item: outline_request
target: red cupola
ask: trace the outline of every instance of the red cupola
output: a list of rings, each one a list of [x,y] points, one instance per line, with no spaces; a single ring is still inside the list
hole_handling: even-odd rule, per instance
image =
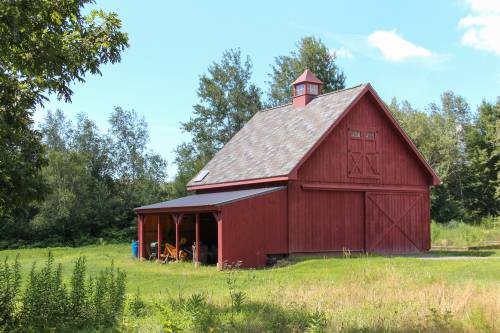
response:
[[[321,93],[321,89],[323,82],[318,79],[308,68],[292,83],[293,87],[293,106],[298,107],[303,107],[309,103],[314,98]]]

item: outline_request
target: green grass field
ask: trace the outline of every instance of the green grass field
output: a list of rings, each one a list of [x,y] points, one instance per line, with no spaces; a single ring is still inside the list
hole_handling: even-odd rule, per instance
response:
[[[269,323],[281,320],[283,316],[297,316],[302,312],[312,313],[317,310],[323,312],[327,322],[327,331],[366,332],[436,331],[491,332],[500,331],[500,249],[456,253],[452,252],[431,252],[426,258],[414,257],[387,257],[369,256],[317,258],[300,258],[281,268],[239,271],[236,275],[242,290],[247,294],[246,302],[248,313],[242,314],[240,331],[252,332],[275,331]],[[132,258],[129,244],[100,245],[77,248],[51,248],[56,260],[63,264],[65,279],[69,280],[73,264],[77,257],[86,256],[90,273],[96,273],[114,261],[115,266],[126,271],[129,294],[139,290],[142,298],[149,304],[148,315],[139,319],[128,313],[125,317],[124,331],[160,332],[163,315],[156,310],[158,304],[166,303],[170,299],[188,296],[195,293],[203,293],[211,304],[222,307],[229,299],[227,280],[228,272],[218,272],[215,267],[195,267],[190,263],[175,263],[163,265],[151,262],[140,262]],[[48,249],[1,250],[0,259],[19,255],[25,283],[32,264],[36,260],[41,267]],[[299,331],[290,326],[286,327],[291,331]]]
[[[500,217],[495,218],[488,218],[483,220],[481,224],[477,225],[466,224],[462,222],[453,222],[445,224],[432,223],[432,241],[433,245],[446,246],[473,246],[480,245],[484,242],[495,241],[500,241]]]

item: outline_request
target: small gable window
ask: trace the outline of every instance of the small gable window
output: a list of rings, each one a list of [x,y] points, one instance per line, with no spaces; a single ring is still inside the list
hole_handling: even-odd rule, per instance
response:
[[[296,89],[295,94],[296,96],[300,96],[305,94],[305,86],[304,84],[301,84],[297,85],[295,89]]]
[[[361,138],[361,132],[359,131],[353,130],[355,131],[351,131],[351,137],[354,138]]]
[[[373,132],[366,132],[366,139],[371,140],[375,140],[375,133]]]

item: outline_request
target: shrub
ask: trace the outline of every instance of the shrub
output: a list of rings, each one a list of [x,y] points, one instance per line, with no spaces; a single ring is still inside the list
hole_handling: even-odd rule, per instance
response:
[[[430,307],[429,312],[426,317],[427,317],[427,324],[431,326],[434,329],[440,332],[450,332],[454,331],[452,328],[452,324],[453,316],[451,310],[444,310],[444,311],[434,307]]]
[[[140,317],[145,316],[148,312],[148,305],[144,302],[140,296],[139,290],[137,290],[135,294],[129,298],[127,305],[128,312],[131,316],[136,317]]]
[[[34,262],[31,270],[30,277],[22,301],[21,309],[19,315],[22,331],[33,331],[37,332],[50,331],[72,331],[76,329],[89,328],[112,327],[116,325],[121,317],[124,307],[126,278],[125,273],[114,268],[113,264],[101,272],[97,279],[90,277],[86,280],[86,261],[84,257],[78,258],[74,267],[70,285],[71,289],[68,294],[65,285],[62,281],[62,268],[60,264],[55,267],[53,255],[49,252],[46,265],[38,271]]]
[[[18,258],[17,256],[13,264],[9,264],[8,260],[6,257],[1,267],[0,265],[0,331],[8,331],[12,330],[16,323],[16,318],[15,307],[19,295],[21,278]]]
[[[95,281],[91,280],[89,289],[92,290],[92,299],[91,301],[94,321],[97,326],[110,327],[115,325],[123,312],[125,299],[126,281],[126,275],[123,271],[115,269],[113,262],[110,267],[101,272],[99,276]]]
[[[162,332],[252,332],[297,332],[320,333],[327,332],[327,321],[325,313],[319,310],[311,312],[304,306],[300,306],[296,304],[289,304],[285,306],[266,302],[247,302],[240,312],[234,313],[230,302],[223,304],[213,304],[209,302],[204,294],[196,293],[187,298],[180,296],[177,300],[170,297],[165,301],[159,302],[154,307],[160,309],[162,321]]]
[[[89,292],[85,283],[86,273],[86,261],[84,257],[79,257],[75,264],[71,280],[71,291],[69,297],[69,311],[68,315],[74,327],[84,327],[90,318],[89,299]]]
[[[327,322],[326,316],[324,312],[320,310],[316,310],[315,312],[311,314],[309,320],[307,328],[306,333],[322,333],[326,332]]]
[[[247,296],[245,292],[241,289],[242,287],[242,283],[238,277],[239,268],[241,267],[241,262],[238,262],[232,265],[227,263],[223,266],[226,273],[226,282],[230,296],[232,313],[239,313],[243,306]]]
[[[58,328],[65,322],[67,306],[67,295],[65,287],[62,281],[62,267],[60,264],[54,269],[54,257],[50,251],[45,266],[40,270],[35,269],[37,264],[33,263],[28,284],[22,301],[21,320],[23,327],[29,327],[36,331],[40,331]]]
[[[207,301],[206,296],[200,293],[195,293],[185,300],[182,305],[184,310],[184,313],[187,314],[188,320],[191,324],[190,329],[196,332],[204,332],[208,331],[209,327],[213,322],[213,318],[211,308]]]

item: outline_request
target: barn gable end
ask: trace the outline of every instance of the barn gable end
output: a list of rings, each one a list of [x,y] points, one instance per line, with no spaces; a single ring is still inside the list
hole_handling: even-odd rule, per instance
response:
[[[439,183],[439,179],[426,162],[369,85],[331,127],[295,168],[288,183],[288,204],[289,242],[290,253],[314,253],[352,251],[387,253],[403,253],[429,250],[430,245],[429,186]]]
[[[298,171],[298,179],[303,181],[318,182],[353,183],[396,185],[420,185],[427,186],[433,183],[432,176],[425,168],[407,143],[403,140],[399,131],[387,117],[372,94],[367,93],[362,96],[345,116],[325,138],[300,167]]]

